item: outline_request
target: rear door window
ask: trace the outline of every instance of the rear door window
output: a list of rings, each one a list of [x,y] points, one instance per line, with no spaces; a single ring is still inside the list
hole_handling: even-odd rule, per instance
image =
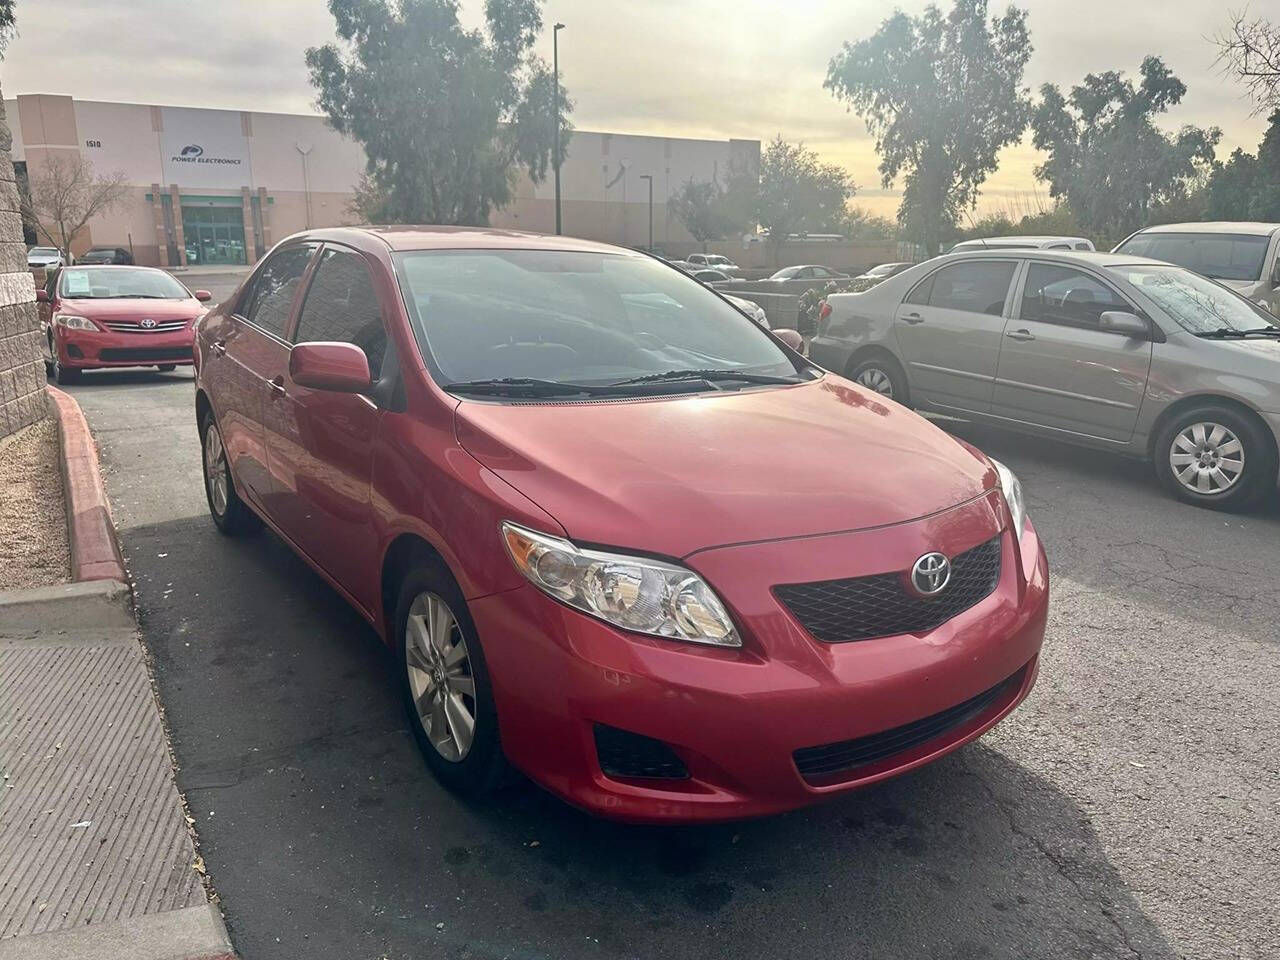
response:
[[[261,269],[242,305],[243,316],[252,324],[277,337],[284,338],[293,301],[305,272],[318,244],[308,243],[289,247],[274,254]]]
[[[1016,265],[1015,261],[978,261],[945,267],[934,274],[928,302],[930,306],[998,316],[1002,314]]]

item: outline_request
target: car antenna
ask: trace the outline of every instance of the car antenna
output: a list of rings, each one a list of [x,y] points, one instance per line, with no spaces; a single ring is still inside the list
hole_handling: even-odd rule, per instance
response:
[[[970,223],[972,229],[976,232],[976,223],[973,219],[970,211],[966,209],[964,212]],[[974,237],[981,244],[983,249],[987,250],[988,248],[985,240],[979,237]]]

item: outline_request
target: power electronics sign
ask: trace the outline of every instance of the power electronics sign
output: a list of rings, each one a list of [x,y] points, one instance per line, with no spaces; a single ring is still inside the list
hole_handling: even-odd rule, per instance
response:
[[[171,158],[171,162],[178,163],[213,164],[230,165],[241,165],[242,161],[240,158],[212,156],[206,155],[203,147],[198,144],[188,144],[181,149],[177,155]]]
[[[166,108],[162,109],[162,154],[167,182],[178,184],[183,191],[198,192],[200,188],[232,189],[251,185],[248,145],[241,126],[240,112]]]

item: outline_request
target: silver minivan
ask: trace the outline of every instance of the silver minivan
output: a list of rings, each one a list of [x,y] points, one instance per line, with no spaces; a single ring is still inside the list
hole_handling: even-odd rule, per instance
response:
[[[1181,500],[1207,507],[1238,508],[1275,492],[1280,441],[1280,323],[1270,313],[1224,286],[1182,267],[1128,255],[1067,251],[1011,250],[946,255],[916,266],[864,292],[830,296],[809,351],[813,362],[904,404],[1151,459],[1163,484]]]
[[[1179,265],[1221,282],[1274,313],[1280,316],[1280,224],[1251,222],[1205,222],[1160,225],[1143,229],[1126,238],[1113,252],[1156,259]]]

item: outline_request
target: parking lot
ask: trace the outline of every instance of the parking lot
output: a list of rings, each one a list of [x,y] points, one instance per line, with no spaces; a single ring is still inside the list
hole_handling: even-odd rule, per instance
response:
[[[217,535],[203,501],[190,372],[91,372],[75,390],[98,439],[178,764],[208,872],[244,958],[548,957],[1272,957],[1280,953],[1280,922],[1266,892],[1280,885],[1280,684],[1276,563],[1280,508],[1235,517],[1182,506],[1159,491],[1147,465],[956,423],[947,426],[1010,465],[1020,476],[1050,557],[1054,595],[1039,683],[1029,700],[987,738],[919,772],[805,812],[715,828],[647,829],[593,821],[522,782],[487,805],[468,804],[443,791],[424,767],[394,695],[388,660],[371,630],[285,546],[269,534],[238,542]]]

